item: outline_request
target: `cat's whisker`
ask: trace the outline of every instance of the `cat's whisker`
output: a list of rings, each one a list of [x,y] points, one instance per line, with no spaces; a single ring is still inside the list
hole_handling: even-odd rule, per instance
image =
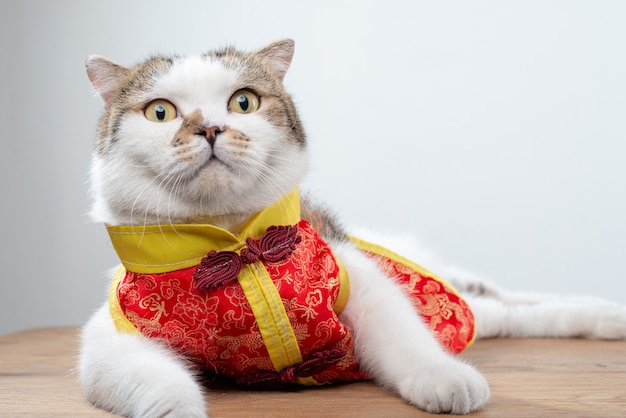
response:
[[[133,202],[130,213],[130,225],[135,225],[134,218],[135,208],[140,199],[142,194],[156,182],[161,177],[165,174],[163,173],[159,173],[149,181],[140,191]],[[149,204],[151,198],[150,198],[146,207],[144,211],[144,218],[143,223],[144,231],[145,233],[145,227],[147,224],[147,218],[148,214],[147,212]],[[138,245],[140,245],[143,239],[143,235],[141,240],[140,240]]]
[[[179,236],[184,239],[188,240],[186,237],[179,233],[175,226],[175,225],[171,218],[170,207],[172,194],[175,198],[181,188],[183,176],[180,172],[174,184],[174,187],[169,196],[168,201],[168,222],[174,232]]]
[[[161,203],[161,199],[162,195],[165,190],[169,190],[167,208],[166,212],[167,216],[167,224],[173,227],[174,231],[178,234],[178,233],[173,226],[171,219],[170,208],[170,201],[172,194],[172,190],[176,189],[176,185],[182,178],[182,173],[175,174],[174,172],[170,172],[162,182],[159,186],[159,191],[157,195],[156,214],[157,217],[156,222],[159,228],[161,234],[164,240],[172,249],[177,248],[167,240],[166,236],[162,228],[163,224],[161,221],[161,209],[160,211]],[[173,180],[175,186],[169,187]]]
[[[133,164],[127,164],[128,167],[144,169],[146,168],[150,168],[150,165],[146,164],[145,165]]]
[[[172,224],[171,217],[171,205],[172,195],[175,191],[178,185],[181,176],[180,172],[176,177],[172,176],[172,179],[169,180],[165,186],[169,193],[168,194],[167,203],[165,213],[167,216],[167,222],[170,226]],[[160,198],[162,194],[160,192],[159,197],[158,208],[157,208],[159,215],[161,211],[160,206],[161,201]],[[173,179],[173,184],[171,187],[169,186]],[[158,219],[159,224],[162,222]]]
[[[266,152],[259,150],[255,150],[255,156],[262,157],[267,158],[265,159],[270,159],[278,161],[286,161],[286,162],[290,161],[290,159],[276,154],[275,152]],[[253,161],[258,162],[262,162],[256,159]]]
[[[287,176],[283,176],[282,173],[276,171],[274,167],[262,161],[254,160],[256,166],[245,167],[251,170],[248,171],[253,174],[258,179],[268,186],[276,196],[280,196],[282,193],[282,188],[277,180],[281,179],[285,181],[289,180]],[[282,214],[283,216],[290,210],[281,208]],[[296,207],[292,207],[291,210],[295,211]],[[270,177],[269,172],[272,174]],[[289,202],[292,206],[293,203]]]
[[[158,190],[157,194],[156,211],[157,225],[159,222],[159,211],[160,199],[164,184],[167,186],[171,180],[173,174],[172,170],[167,172],[164,171],[157,174],[139,193],[135,199],[131,212],[131,225],[135,225],[133,219],[135,211],[135,206],[141,197],[141,195],[157,180],[161,180],[156,188]],[[139,240],[138,247],[142,244],[145,234],[146,228],[151,218],[149,214],[152,200],[152,194],[145,203],[143,222],[143,231],[141,239]]]

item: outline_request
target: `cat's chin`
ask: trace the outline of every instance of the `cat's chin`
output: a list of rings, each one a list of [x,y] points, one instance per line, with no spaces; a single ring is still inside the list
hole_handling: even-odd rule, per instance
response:
[[[230,173],[232,169],[230,166],[220,159],[215,157],[210,157],[205,163],[201,165],[197,172],[196,176],[200,178],[205,177],[213,178],[217,175],[222,175],[226,172]]]

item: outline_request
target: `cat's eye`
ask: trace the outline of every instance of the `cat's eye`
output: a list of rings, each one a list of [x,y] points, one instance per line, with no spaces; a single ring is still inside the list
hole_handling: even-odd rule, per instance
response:
[[[259,98],[256,94],[249,90],[243,89],[234,93],[229,100],[228,109],[233,112],[245,114],[252,113],[256,111],[259,107]]]
[[[145,117],[149,120],[155,122],[165,122],[173,120],[177,117],[177,112],[176,108],[173,104],[168,101],[162,99],[158,99],[149,103],[144,112]]]

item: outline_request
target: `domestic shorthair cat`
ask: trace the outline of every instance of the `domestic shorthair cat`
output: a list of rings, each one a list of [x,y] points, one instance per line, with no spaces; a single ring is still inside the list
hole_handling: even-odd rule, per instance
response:
[[[294,52],[293,40],[280,40],[252,53],[226,48],[195,56],[156,56],[129,68],[97,55],[87,58],[87,75],[104,102],[92,163],[93,220],[105,224],[122,265],[114,273],[108,302],[84,325],[79,365],[80,379],[86,398],[96,406],[128,417],[206,417],[211,405],[205,405],[203,378],[222,376],[248,388],[315,384],[371,378],[418,408],[433,413],[467,414],[484,406],[489,397],[489,385],[479,372],[456,355],[479,337],[577,337],[611,339],[626,339],[626,308],[604,300],[506,292],[439,261],[409,240],[378,238],[346,231],[330,209],[297,188],[308,168],[307,140],[295,107],[282,84]]]

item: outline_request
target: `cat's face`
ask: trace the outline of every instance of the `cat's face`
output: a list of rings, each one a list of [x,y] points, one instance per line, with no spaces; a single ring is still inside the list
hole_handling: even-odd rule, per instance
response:
[[[266,206],[294,188],[301,180],[306,170],[307,160],[305,138],[292,101],[283,89],[282,81],[293,54],[293,41],[286,40],[274,43],[259,51],[248,54],[229,49],[212,52],[201,56],[152,58],[134,67],[127,68],[101,57],[93,56],[86,61],[89,79],[105,101],[105,110],[99,124],[97,144],[92,167],[92,184],[95,199],[93,214],[96,220],[114,224],[205,222],[221,218],[247,217]]]

